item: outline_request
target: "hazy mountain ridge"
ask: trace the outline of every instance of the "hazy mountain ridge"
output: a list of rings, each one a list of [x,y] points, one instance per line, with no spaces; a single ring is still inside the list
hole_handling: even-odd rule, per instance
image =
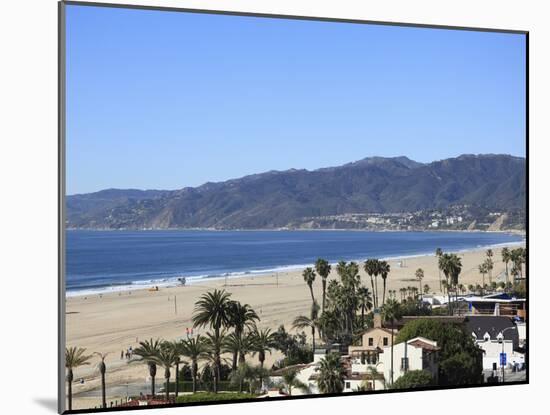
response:
[[[127,190],[109,189],[94,193],[67,196],[67,226],[71,228],[131,229],[152,228],[217,228],[224,229],[279,228],[308,217],[367,212],[400,212],[443,208],[455,204],[472,204],[503,210],[525,208],[525,158],[489,154],[485,155],[468,155],[427,163],[419,163],[404,157],[372,157],[339,166],[314,170],[296,169],[266,172],[220,182],[170,191],[156,190]]]

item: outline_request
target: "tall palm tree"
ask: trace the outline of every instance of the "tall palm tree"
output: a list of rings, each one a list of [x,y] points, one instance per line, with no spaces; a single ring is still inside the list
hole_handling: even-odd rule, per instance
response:
[[[210,344],[213,348],[211,350],[214,354],[214,392],[217,393],[219,380],[220,380],[221,353],[222,345],[221,332],[222,328],[230,325],[230,308],[232,307],[230,297],[232,295],[224,290],[216,290],[203,294],[195,304],[192,320],[195,327],[203,327],[208,326],[212,328],[214,333],[208,337]]]
[[[441,267],[439,266],[439,262],[438,263],[438,271],[439,281],[440,291],[442,291],[442,286],[441,271]],[[437,248],[435,252],[436,257],[438,260],[439,261],[439,256],[440,258],[443,253],[443,252],[441,248]]]
[[[231,301],[229,308],[229,326],[233,327],[235,336],[236,336],[240,342],[245,329],[253,330],[257,321],[261,320],[260,319],[256,312],[251,307],[248,303],[244,305],[237,301]],[[233,353],[232,370],[236,370],[238,361],[243,358],[236,352]]]
[[[487,272],[487,264],[484,262],[478,266],[478,269],[480,273],[482,276],[482,287],[486,286],[485,285],[485,275]]]
[[[105,358],[107,357],[108,353],[104,353],[96,352],[93,354],[96,355],[100,358],[100,362],[98,364],[98,368],[100,373],[101,379],[101,384],[102,404],[102,408],[106,408],[107,407],[106,400],[106,384],[105,380],[106,370]]]
[[[66,377],[68,389],[67,392],[68,406],[68,410],[72,410],[72,384],[74,375],[73,374],[73,369],[85,365],[89,365],[89,361],[92,356],[90,355],[86,355],[86,348],[70,347],[65,349],[65,367],[67,371],[67,377]]]
[[[310,328],[312,335],[312,350],[315,354],[315,338],[316,328],[319,327],[318,312],[319,314],[319,306],[315,300],[312,306],[310,313],[310,317],[304,316],[302,315],[295,318],[292,325],[293,329],[299,329]]]
[[[275,336],[269,328],[260,330],[256,328],[252,335],[253,335],[253,349],[254,353],[258,352],[258,358],[260,363],[260,367],[263,371],[266,357],[266,352],[269,352],[271,355],[271,349],[275,348],[276,344],[275,340]],[[259,376],[260,386],[263,387],[263,372],[259,372]]]
[[[217,336],[209,332],[206,334],[205,343],[207,351],[204,356],[204,359],[211,363],[214,377],[213,382],[213,389],[214,393],[217,393],[219,388],[219,383],[221,379],[221,373],[222,359],[222,355],[226,349],[227,343],[226,336],[226,331],[225,329]]]
[[[462,266],[460,258],[455,254],[450,254],[444,253],[440,258],[440,263],[441,267],[446,279],[447,283],[447,290],[449,306],[449,314],[453,315],[452,314],[451,290],[454,286],[455,292],[458,285],[458,281]]]
[[[493,261],[489,256],[485,261],[487,271],[489,278],[489,284],[493,283],[492,282],[492,271],[494,267],[494,265]]]
[[[379,272],[381,277],[383,281],[383,299],[382,304],[385,304],[386,283],[387,278],[390,271],[390,264],[385,261],[380,261],[379,264]]]
[[[282,376],[282,380],[285,387],[289,396],[292,396],[292,389],[297,388],[307,392],[309,391],[309,387],[297,378],[298,374],[298,369],[288,369],[284,371]]]
[[[207,351],[205,340],[201,335],[195,336],[197,337],[182,340],[180,348],[181,350],[181,354],[191,360],[192,388],[192,392],[196,394],[197,388],[198,362],[202,358],[203,358]]]
[[[157,371],[157,367],[156,362],[154,358],[160,350],[162,341],[158,339],[153,340],[151,337],[151,339],[140,342],[140,346],[138,346],[132,353],[141,358],[137,361],[144,361],[148,366],[149,370],[149,374],[151,378],[151,394],[154,398],[155,394],[155,380]]]
[[[424,278],[424,273],[423,269],[419,268],[418,268],[415,273],[415,278],[418,280],[419,284],[419,292],[422,293],[422,281]]]
[[[312,298],[312,302],[315,302],[315,300],[313,292],[313,283],[315,280],[316,275],[314,270],[310,267],[308,267],[303,271],[302,275],[304,279],[310,290],[311,298]]]
[[[344,378],[345,370],[341,363],[339,354],[335,353],[328,353],[319,363],[319,372],[318,385],[320,393],[341,393],[344,388]]]
[[[358,304],[361,309],[361,327],[364,328],[365,324],[365,311],[372,308],[373,304],[372,303],[372,298],[368,288],[364,286],[362,286],[357,289],[357,296],[359,301]]]
[[[391,384],[393,384],[394,374],[394,328],[393,328],[395,320],[401,318],[401,308],[398,302],[394,300],[390,300],[383,306],[382,313],[385,321],[391,321],[391,346],[390,369],[390,374]]]
[[[315,268],[317,272],[322,278],[322,313],[325,309],[326,297],[326,287],[327,279],[330,273],[331,269],[331,265],[325,259],[319,258],[315,264]]]
[[[175,366],[175,397],[177,398],[179,394],[179,365],[181,364],[181,360],[180,355],[184,354],[183,353],[182,342],[180,341],[173,341],[168,343],[169,347],[171,347],[173,350],[175,354],[174,364]]]
[[[165,388],[165,399],[167,403],[169,400],[169,386],[171,374],[170,370],[173,365],[175,365],[178,354],[177,350],[173,348],[171,343],[166,341],[161,343],[160,349],[152,358],[155,362],[155,363],[164,368]]]
[[[378,307],[378,301],[377,290],[375,289],[375,285],[373,277],[377,277],[379,270],[379,261],[376,259],[367,259],[364,264],[364,268],[365,272],[369,275],[371,283],[372,290],[373,296],[373,301],[375,309],[379,308]]]
[[[508,283],[509,279],[509,275],[508,264],[510,262],[511,258],[511,253],[509,248],[508,247],[504,247],[501,251],[502,260],[505,264],[505,278],[506,278],[505,282]]]

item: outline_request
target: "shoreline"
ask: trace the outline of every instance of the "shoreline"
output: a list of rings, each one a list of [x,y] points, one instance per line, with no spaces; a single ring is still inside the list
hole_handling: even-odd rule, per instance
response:
[[[68,297],[66,301],[66,347],[83,347],[90,353],[96,352],[109,353],[106,362],[108,369],[107,388],[128,383],[149,383],[147,366],[138,364],[128,364],[127,360],[120,358],[121,351],[138,346],[141,339],[160,338],[171,341],[185,338],[187,328],[193,327],[192,319],[195,303],[200,296],[215,289],[225,289],[231,294],[231,298],[251,306],[261,318],[258,324],[259,329],[269,328],[274,331],[283,324],[290,333],[297,333],[291,324],[298,315],[308,315],[311,307],[311,295],[300,270],[262,275],[246,275],[229,279],[226,286],[223,279],[204,279],[191,285],[161,288],[157,292],[146,289],[135,289],[130,292],[111,292],[101,295]],[[419,286],[419,282],[415,277],[415,271],[419,268],[424,269],[424,278],[420,284],[429,286],[429,294],[440,294],[440,278],[435,255],[431,254],[408,258],[403,264],[397,259],[388,260],[391,268],[387,281],[386,297],[392,289],[399,299],[399,290]],[[481,284],[483,280],[477,266],[486,259],[485,249],[480,247],[459,253],[463,264],[459,282],[466,287],[470,284]],[[77,368],[74,373],[75,379],[84,378],[84,384],[75,384],[73,391],[76,401],[82,402],[90,400],[80,393],[100,388],[100,378],[95,364]],[[505,267],[501,257],[501,248],[494,248],[494,258],[493,281],[503,281]],[[317,277],[312,285],[315,298],[320,299],[322,295],[321,278]],[[266,356],[265,366],[269,367],[282,356],[277,350]],[[370,289],[370,278],[360,266],[359,275],[363,284]],[[205,335],[209,330],[205,328],[195,328],[194,335]],[[247,361],[254,365],[258,363],[258,356],[247,356]],[[339,278],[334,266],[327,281]],[[378,279],[378,293],[382,296],[382,284]],[[485,276],[485,282],[489,283],[489,276]],[[310,334],[306,333],[310,342]]]
[[[313,263],[308,264],[301,264],[283,265],[264,270],[252,269],[244,271],[229,271],[223,274],[210,276],[204,275],[189,276],[185,275],[172,276],[155,280],[150,279],[139,281],[134,281],[130,284],[123,284],[87,289],[83,289],[67,290],[65,296],[69,298],[111,294],[111,293],[136,292],[144,290],[148,290],[156,286],[160,288],[170,288],[185,287],[177,280],[180,278],[186,278],[186,282],[185,286],[190,286],[202,283],[214,282],[227,279],[228,281],[246,278],[263,277],[272,277],[277,274],[289,272],[300,272],[307,267],[314,267]],[[524,240],[473,247],[452,251],[451,252],[458,253],[475,252],[484,251],[488,249],[497,249],[508,246],[519,246],[523,245],[527,242]],[[436,254],[426,252],[407,255],[387,256],[379,258],[380,260],[391,261],[397,261],[434,256]],[[345,262],[354,262],[361,264],[365,259],[350,259]],[[331,262],[330,265],[334,267],[338,262]]]

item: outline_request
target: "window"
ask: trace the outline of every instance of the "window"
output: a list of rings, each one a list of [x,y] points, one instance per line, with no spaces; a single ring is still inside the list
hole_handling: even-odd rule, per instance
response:
[[[384,337],[383,340],[383,344],[384,346],[388,346],[389,342],[388,337]]]
[[[368,344],[369,346],[373,346],[373,339],[374,338],[370,337],[368,339]]]
[[[405,357],[401,359],[401,370],[403,370],[405,371],[409,369],[409,361],[408,357]]]
[[[351,383],[349,382],[345,382],[345,387],[346,389],[350,389],[351,387]]]

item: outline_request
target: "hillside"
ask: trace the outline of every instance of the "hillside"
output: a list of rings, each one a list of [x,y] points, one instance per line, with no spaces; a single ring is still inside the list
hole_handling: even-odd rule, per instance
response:
[[[171,191],[155,190],[121,190],[113,189],[67,197],[67,227],[72,228],[113,229],[178,228],[256,229],[285,227],[306,218],[353,213],[367,213],[410,212],[428,209],[440,209],[459,204],[475,205],[503,211],[525,208],[525,159],[506,155],[464,155],[426,164],[416,162],[404,157],[387,158],[373,157],[336,167],[324,168],[312,171],[302,170],[271,171],[217,183],[207,183],[198,187]]]

